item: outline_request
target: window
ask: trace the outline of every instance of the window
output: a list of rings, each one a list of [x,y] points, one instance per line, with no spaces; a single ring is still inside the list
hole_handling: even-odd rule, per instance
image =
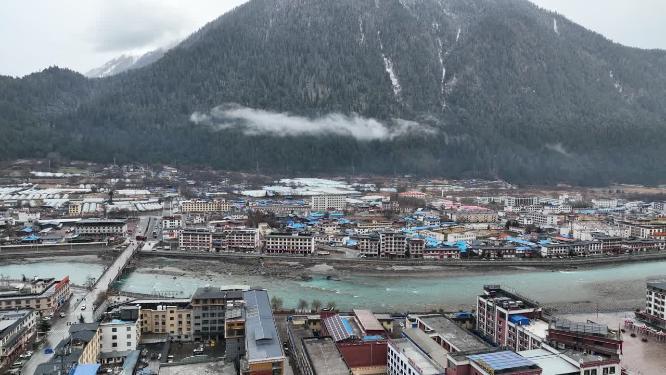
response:
[[[112,347],[115,347],[113,348],[117,347],[117,343],[112,343]]]
[[[117,328],[112,328],[112,332],[117,332]]]
[[[132,343],[131,342],[127,342],[127,345],[125,346],[130,347],[132,346]]]
[[[128,326],[126,329],[126,331],[131,331],[131,327]]]
[[[117,335],[112,335],[112,340],[116,340],[117,339]]]
[[[132,335],[131,334],[127,334],[127,339],[131,339],[132,337]]]

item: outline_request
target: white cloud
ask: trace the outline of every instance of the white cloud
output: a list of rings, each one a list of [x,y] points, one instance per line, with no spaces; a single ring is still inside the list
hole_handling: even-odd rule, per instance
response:
[[[279,113],[245,107],[233,104],[226,104],[214,108],[208,113],[194,112],[190,118],[193,123],[212,127],[217,130],[236,128],[242,129],[245,135],[299,136],[303,135],[316,136],[335,135],[352,137],[360,141],[389,140],[410,134],[432,134],[436,132],[432,127],[403,119],[394,119],[388,123],[384,123],[378,120],[354,115],[350,116],[336,113],[329,114],[321,117],[311,118],[284,113]]]

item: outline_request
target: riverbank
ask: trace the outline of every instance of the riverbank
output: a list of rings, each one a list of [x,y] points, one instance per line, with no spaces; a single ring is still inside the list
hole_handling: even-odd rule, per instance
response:
[[[308,267],[297,262],[291,263],[268,261],[253,263],[246,259],[239,262],[203,260],[192,260],[184,261],[165,257],[151,257],[150,266],[139,267],[129,279],[127,287],[129,291],[138,291],[147,286],[137,284],[144,277],[162,275],[166,280],[159,288],[170,288],[169,284],[185,284],[194,282],[200,285],[219,285],[240,284],[265,287],[280,296],[286,293],[289,303],[295,294],[308,298],[317,298],[324,301],[333,300],[340,306],[354,308],[363,306],[390,311],[428,311],[441,309],[450,310],[470,309],[474,307],[476,294],[481,293],[483,284],[496,283],[512,288],[540,302],[550,311],[558,313],[582,313],[630,311],[643,305],[646,277],[656,277],[666,274],[666,262],[651,264],[647,263],[622,266],[556,271],[546,271],[528,267],[494,270],[463,268],[423,268],[366,270],[358,272],[323,263]]]

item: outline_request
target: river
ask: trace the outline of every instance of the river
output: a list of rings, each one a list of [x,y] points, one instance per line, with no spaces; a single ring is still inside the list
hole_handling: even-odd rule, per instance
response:
[[[467,309],[474,304],[476,295],[481,292],[484,284],[501,284],[542,303],[563,307],[581,305],[607,311],[621,311],[642,305],[646,278],[666,277],[666,261],[638,263],[568,271],[513,271],[506,273],[467,272],[461,275],[413,275],[396,277],[389,271],[385,274],[358,276],[350,275],[342,276],[340,280],[329,280],[322,276],[315,276],[314,280],[306,281],[216,271],[214,263],[205,271],[194,272],[180,270],[181,260],[169,259],[158,259],[159,266],[140,268],[120,280],[120,290],[139,293],[158,294],[186,298],[199,286],[247,285],[266,288],[273,295],[283,299],[285,307],[295,307],[300,299],[310,301],[317,299],[325,303],[332,301],[341,309],[367,308],[377,311],[423,311],[439,309]],[[67,261],[48,261],[41,259],[18,264],[0,265],[0,275],[17,278],[22,276],[57,277],[69,275],[74,283],[83,284],[88,276],[98,277],[105,266],[90,261],[78,262],[74,259]]]

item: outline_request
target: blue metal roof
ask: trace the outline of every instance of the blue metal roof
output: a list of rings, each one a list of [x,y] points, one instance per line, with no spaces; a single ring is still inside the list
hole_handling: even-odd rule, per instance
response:
[[[97,364],[85,364],[81,365],[77,365],[72,374],[75,375],[96,375],[101,365]]]
[[[468,356],[469,359],[479,364],[496,371],[507,369],[519,368],[535,366],[537,365],[535,363],[521,356],[514,352],[508,351],[502,351],[504,352],[488,353]]]

